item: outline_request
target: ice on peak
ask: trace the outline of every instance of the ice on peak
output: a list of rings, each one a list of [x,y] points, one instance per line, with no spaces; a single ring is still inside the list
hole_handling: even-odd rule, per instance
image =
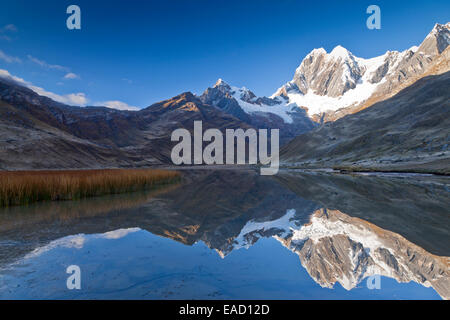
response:
[[[335,46],[333,49],[329,54],[323,47],[313,49],[306,57],[321,55],[325,55],[329,58],[335,58],[333,59],[341,58],[345,59],[353,57],[353,54],[348,50],[342,46],[340,45]]]
[[[224,81],[222,78],[219,78],[214,86],[214,88],[218,88],[225,91],[230,92],[233,94],[236,93],[242,94],[246,94],[251,93],[251,91],[245,87],[239,88],[240,87],[233,86]]]
[[[327,54],[327,51],[322,47],[320,48],[316,48],[311,51],[307,56],[311,56]]]
[[[221,78],[219,78],[215,84],[214,87],[223,86],[230,86]]]
[[[223,93],[226,94],[235,99],[243,111],[249,114],[256,112],[262,112],[274,114],[280,117],[286,123],[291,123],[294,121],[290,115],[292,107],[282,103],[277,100],[273,103],[265,104],[269,98],[263,97],[261,98],[262,102],[256,102],[257,99],[259,99],[251,90],[244,86],[241,88],[231,85],[227,83],[221,78],[219,78],[214,86],[218,90]]]
[[[347,59],[351,57],[352,55],[352,53],[347,50],[347,49],[339,45],[338,45],[330,52],[329,57],[332,58],[339,59],[337,58]]]

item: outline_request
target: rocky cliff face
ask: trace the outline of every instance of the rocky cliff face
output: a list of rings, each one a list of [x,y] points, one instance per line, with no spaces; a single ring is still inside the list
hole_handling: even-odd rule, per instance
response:
[[[337,97],[343,95],[346,91],[356,88],[356,83],[363,75],[366,70],[363,65],[360,66],[355,56],[346,49],[341,46],[336,46],[329,54],[322,48],[313,50],[303,61],[295,73],[292,81],[297,87],[299,92],[305,94],[310,90],[321,96],[326,95],[332,97]]]

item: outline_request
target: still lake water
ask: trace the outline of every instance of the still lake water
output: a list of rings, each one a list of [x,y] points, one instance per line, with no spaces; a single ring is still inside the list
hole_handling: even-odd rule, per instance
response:
[[[0,299],[446,299],[450,298],[450,179],[446,177],[422,176],[345,175],[328,173],[284,171],[273,177],[263,176],[252,170],[185,170],[183,183],[152,191],[101,197],[79,201],[43,203],[0,210]],[[66,267],[77,264],[81,271],[81,290],[68,290],[66,284],[67,278]]]

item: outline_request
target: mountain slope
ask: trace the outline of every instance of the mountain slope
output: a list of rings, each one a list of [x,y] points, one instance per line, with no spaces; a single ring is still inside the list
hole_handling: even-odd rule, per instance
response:
[[[126,155],[121,150],[100,145],[78,137],[48,124],[34,117],[27,112],[14,107],[0,100],[0,169],[30,169],[53,168],[98,168],[130,165]]]
[[[170,139],[172,131],[179,128],[185,128],[192,131],[194,121],[202,119],[205,128],[233,129],[238,128],[250,128],[247,124],[228,114],[214,107],[203,103],[191,93],[184,93],[173,98],[160,102],[140,111],[122,111],[101,107],[74,107],[61,104],[37,94],[29,89],[7,80],[0,79],[0,169],[41,169],[64,168],[137,167],[166,163],[171,163],[170,154],[173,144]]]
[[[355,168],[424,171],[430,171],[444,173],[449,173],[450,167],[449,133],[450,117],[450,71],[438,75],[428,76],[419,80],[394,96],[359,112],[326,124],[306,134],[297,137],[282,149],[280,155],[282,163],[299,166],[314,167],[350,166]],[[448,64],[448,58],[442,62]]]

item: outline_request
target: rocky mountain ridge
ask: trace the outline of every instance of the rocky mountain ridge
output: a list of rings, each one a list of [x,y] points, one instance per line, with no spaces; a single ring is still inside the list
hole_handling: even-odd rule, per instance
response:
[[[196,96],[188,92],[155,104],[139,111],[122,111],[101,107],[74,107],[61,104],[45,97],[40,96],[28,88],[0,79],[0,169],[53,169],[72,168],[139,167],[171,163],[170,154],[174,143],[170,138],[173,131],[179,128],[185,128],[192,131],[195,120],[203,121],[205,130],[209,128],[226,129],[249,128],[249,125],[215,107],[202,103]]]

